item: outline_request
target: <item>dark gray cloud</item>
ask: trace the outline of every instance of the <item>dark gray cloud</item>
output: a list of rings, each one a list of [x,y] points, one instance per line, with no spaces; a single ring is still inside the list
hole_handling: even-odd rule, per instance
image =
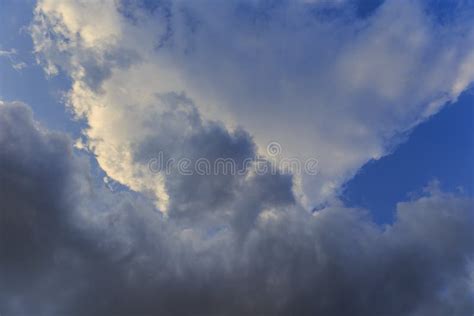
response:
[[[372,224],[363,210],[332,206],[313,214],[306,213],[292,201],[290,178],[280,175],[245,178],[189,179],[191,185],[177,175],[172,175],[170,216],[165,220],[146,197],[129,192],[109,192],[90,175],[88,159],[73,151],[70,140],[65,135],[47,131],[33,120],[31,112],[24,104],[0,104],[0,255],[0,312],[4,315],[326,315],[448,315],[471,316],[474,311],[474,233],[473,201],[432,189],[425,197],[399,204],[396,223],[383,229]],[[190,137],[197,146],[186,147],[197,155],[216,156],[224,152],[238,159],[254,154],[253,142],[246,134],[233,134],[218,125],[201,123],[197,113],[187,112],[186,119],[194,118],[197,125]],[[212,203],[209,199],[223,187],[231,191],[225,201]],[[194,216],[172,214],[180,204],[200,205],[186,210]],[[203,195],[191,195],[192,189],[198,186],[205,187]],[[158,139],[151,148],[164,145]],[[209,216],[226,212],[231,216]],[[187,138],[178,139],[186,144]]]
[[[153,131],[149,137],[132,148],[136,163],[146,165],[152,158],[161,157],[162,171],[170,173],[164,179],[170,202],[168,213],[174,220],[185,221],[190,225],[201,223],[214,225],[218,222],[232,223],[235,230],[245,230],[254,221],[263,208],[268,208],[288,205],[294,202],[291,176],[277,173],[253,174],[250,167],[257,159],[256,148],[250,136],[241,129],[231,132],[217,122],[203,120],[193,102],[182,94],[168,93],[158,97],[169,105],[169,110],[149,117],[145,122]],[[204,158],[211,173],[197,174],[195,164]],[[184,158],[190,160],[191,167],[181,171],[177,162]],[[224,161],[230,158],[231,168],[223,162],[220,166],[218,161]],[[174,161],[168,169],[165,165],[168,161]],[[194,174],[188,174],[187,170]]]

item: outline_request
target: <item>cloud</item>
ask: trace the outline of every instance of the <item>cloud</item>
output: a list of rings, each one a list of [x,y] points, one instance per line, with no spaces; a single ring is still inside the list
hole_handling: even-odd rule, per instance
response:
[[[136,191],[153,192],[161,209],[166,210],[169,200],[165,178],[149,177],[142,166],[132,159],[137,148],[143,148],[160,128],[144,122],[168,109],[160,95],[184,93],[193,102],[203,121],[221,121],[228,130],[242,128],[250,134],[261,152],[268,142],[276,140],[281,143],[284,157],[317,158],[321,172],[316,177],[306,176],[295,178],[294,194],[306,208],[332,200],[342,184],[354,175],[363,164],[388,153],[404,133],[440,110],[443,105],[453,101],[468,87],[474,78],[472,10],[461,5],[452,10],[452,15],[441,22],[428,3],[421,1],[376,3],[362,15],[360,2],[340,2],[335,6],[319,3],[276,1],[241,1],[211,2],[164,1],[155,3],[126,1],[102,3],[43,0],[38,2],[31,30],[37,56],[49,74],[61,69],[74,80],[69,96],[70,106],[77,115],[86,118],[90,127],[84,131],[84,145],[92,150],[109,176]]]
[[[395,145],[399,137],[458,97],[473,82],[473,30],[469,11],[459,7],[452,18],[440,23],[424,2],[385,1],[362,15],[359,4],[349,1],[331,5],[325,2],[247,1],[210,2],[103,2],[42,0],[36,6],[31,32],[38,60],[50,76],[61,71],[73,79],[67,105],[88,124],[76,146],[94,154],[107,176],[133,190],[112,193],[90,173],[86,156],[73,150],[70,138],[40,128],[25,105],[4,103],[0,108],[1,155],[2,199],[7,208],[1,224],[10,237],[0,248],[6,259],[0,273],[12,281],[14,287],[1,287],[1,304],[8,314],[120,314],[235,315],[247,314],[396,315],[470,315],[473,311],[473,201],[431,189],[425,196],[398,204],[395,224],[381,228],[372,224],[365,210],[345,208],[334,197],[339,187],[367,161],[383,156]],[[160,151],[168,158],[208,159],[231,158],[240,166],[261,153],[269,141],[279,141],[285,157],[317,157],[321,172],[315,177],[298,177],[280,173],[260,175],[249,167],[244,174],[198,175],[187,176],[172,168],[170,174],[151,172],[149,163]],[[324,201],[327,206],[312,214],[306,209]]]
[[[4,57],[8,59],[11,64],[12,68],[13,68],[17,71],[19,71],[27,67],[27,64],[25,62],[19,61],[18,61],[16,57],[17,53],[16,50],[12,49],[10,50],[0,50],[0,57]]]
[[[285,177],[268,178],[256,176],[252,179],[216,179],[237,193],[231,205],[213,204],[254,220],[217,221],[213,224],[186,221],[186,216],[163,217],[145,196],[126,191],[112,193],[91,174],[87,156],[73,150],[72,141],[64,134],[48,131],[34,120],[28,107],[19,103],[1,103],[0,108],[0,168],[1,186],[0,251],[2,258],[0,265],[0,311],[8,315],[63,315],[165,314],[170,315],[313,314],[336,315],[470,315],[474,310],[473,299],[474,219],[472,200],[444,193],[432,186],[423,197],[397,205],[397,221],[383,229],[372,224],[365,211],[333,205],[311,215],[291,200],[291,187]],[[220,126],[199,126],[197,136],[207,138],[212,129],[215,141],[208,149],[212,153],[222,138],[232,148],[248,147],[252,142],[246,134],[230,135]],[[175,175],[176,184],[169,186],[185,196],[192,191]],[[204,208],[213,209],[212,204],[204,204]]]

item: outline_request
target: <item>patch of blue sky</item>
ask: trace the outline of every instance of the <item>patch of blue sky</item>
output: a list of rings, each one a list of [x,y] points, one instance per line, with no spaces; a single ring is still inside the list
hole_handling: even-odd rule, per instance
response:
[[[74,137],[79,136],[80,130],[84,126],[82,122],[74,120],[72,115],[64,105],[63,95],[71,86],[70,80],[64,75],[60,73],[56,76],[47,78],[41,66],[37,65],[33,50],[33,44],[28,29],[31,22],[35,1],[0,1],[0,19],[2,23],[0,30],[0,50],[5,52],[0,58],[0,99],[7,101],[21,101],[32,107],[37,120],[52,129],[68,132]],[[21,67],[14,66],[22,63]]]
[[[376,223],[383,224],[393,222],[397,202],[409,199],[412,193],[416,193],[431,181],[437,180],[443,190],[473,197],[474,191],[474,92],[472,88],[462,94],[457,102],[447,106],[439,113],[413,130],[406,142],[395,149],[393,153],[375,161],[371,161],[362,168],[355,177],[346,184],[342,197],[347,205],[368,208],[372,213],[372,217]]]

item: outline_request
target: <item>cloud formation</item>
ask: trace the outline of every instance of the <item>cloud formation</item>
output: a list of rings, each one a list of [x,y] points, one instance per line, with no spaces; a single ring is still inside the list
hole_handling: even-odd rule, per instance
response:
[[[261,151],[270,140],[281,142],[284,156],[313,157],[319,159],[321,172],[315,177],[296,178],[294,192],[298,200],[309,209],[334,198],[341,185],[369,160],[379,158],[390,151],[404,133],[438,111],[446,103],[454,100],[474,79],[474,34],[472,10],[468,3],[454,6],[445,17],[431,9],[429,0],[404,2],[388,0],[368,8],[358,1],[201,1],[197,3],[186,1],[123,1],[89,2],[41,0],[36,7],[32,33],[38,58],[50,75],[62,70],[74,80],[68,101],[76,114],[87,119],[89,127],[85,132],[85,144],[97,155],[99,163],[109,176],[137,191],[153,191],[161,209],[165,210],[169,199],[164,179],[148,179],[142,167],[130,158],[136,154],[131,144],[145,143],[158,132],[159,127],[144,123],[167,107],[157,95],[185,93],[194,103],[204,121],[221,120],[227,129],[244,128],[254,139]]]
[[[0,198],[2,209],[0,221],[0,314],[71,315],[346,315],[471,316],[474,311],[474,205],[471,199],[442,192],[432,184],[421,197],[397,204],[396,222],[383,228],[372,224],[367,210],[347,208],[336,199],[337,189],[367,161],[385,155],[397,144],[399,137],[458,97],[474,80],[474,32],[472,11],[459,4],[446,17],[429,10],[429,1],[382,1],[367,9],[358,1],[181,1],[66,1],[40,0],[34,12],[34,20],[30,28],[37,58],[49,76],[63,72],[72,82],[66,104],[87,124],[80,141],[71,140],[67,135],[49,131],[35,121],[30,109],[22,103],[0,103]],[[168,174],[150,172],[149,163],[160,151],[171,159],[230,158],[240,166],[259,155],[269,141],[281,142],[284,156],[317,157],[321,172],[315,177],[297,177],[284,173],[258,174],[250,167],[242,174],[184,175],[174,168]],[[117,181],[132,189],[113,192],[90,170],[90,152],[111,181]],[[315,212],[308,212],[317,204],[326,205]]]
[[[187,222],[183,216],[171,216],[165,219],[145,197],[129,192],[110,192],[91,175],[87,157],[73,150],[71,139],[63,134],[48,131],[35,122],[28,107],[18,103],[1,103],[0,108],[0,163],[2,216],[0,222],[1,233],[0,294],[1,313],[8,315],[129,315],[133,314],[200,315],[240,315],[245,314],[300,315],[313,314],[336,315],[470,315],[474,310],[474,237],[471,230],[474,226],[473,201],[441,192],[434,185],[423,197],[398,204],[396,223],[383,229],[372,224],[363,210],[332,206],[311,215],[292,201],[291,186],[284,177],[276,180],[257,177],[242,185],[232,184],[243,179],[226,179],[226,186],[235,196],[225,208],[219,200],[211,204],[205,194],[203,209],[222,208],[239,215],[223,226]],[[186,196],[186,185],[176,178],[174,186]],[[253,144],[245,134],[236,144]],[[221,131],[215,139],[232,137]]]

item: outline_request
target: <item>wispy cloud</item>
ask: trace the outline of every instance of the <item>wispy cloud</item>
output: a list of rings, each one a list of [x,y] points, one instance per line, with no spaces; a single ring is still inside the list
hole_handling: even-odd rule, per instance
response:
[[[26,63],[18,59],[18,54],[16,50],[15,49],[11,49],[9,50],[0,50],[0,58],[7,58],[9,61],[13,69],[17,71],[20,71],[28,66]]]

